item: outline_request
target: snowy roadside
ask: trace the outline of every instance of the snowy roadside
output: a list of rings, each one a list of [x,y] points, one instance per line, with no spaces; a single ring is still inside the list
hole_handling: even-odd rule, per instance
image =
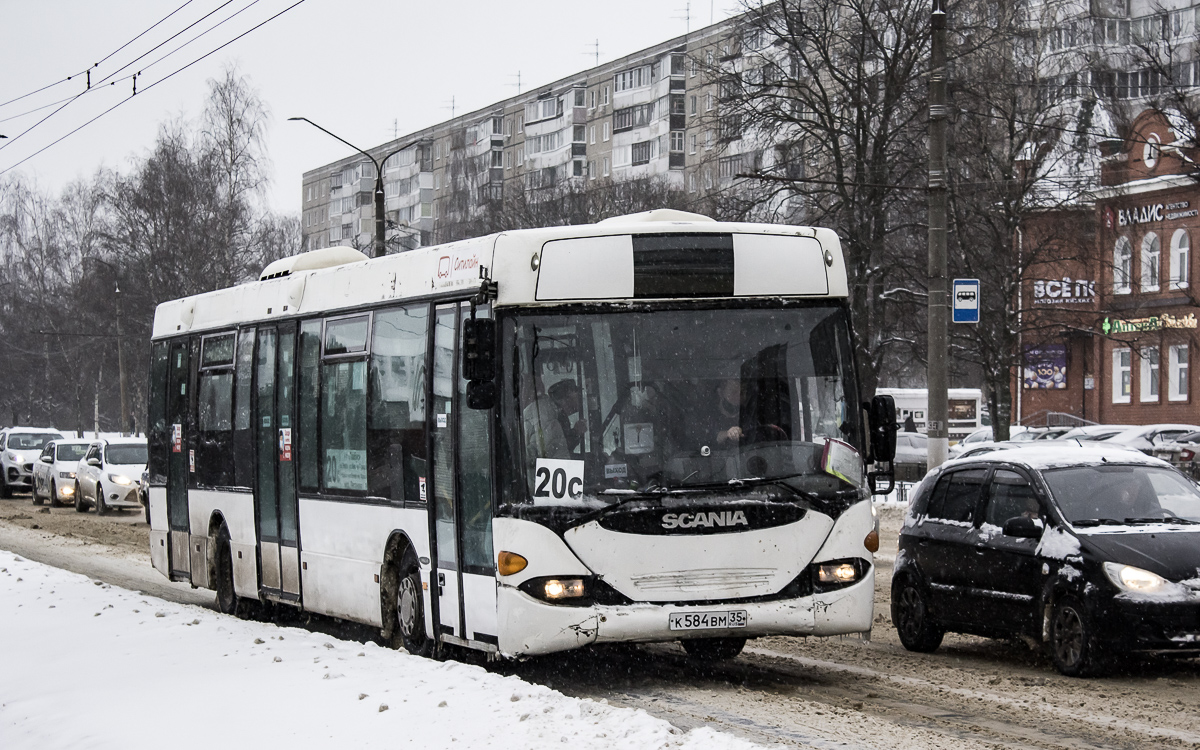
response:
[[[198,607],[177,604],[115,587],[0,551],[0,746],[8,750],[63,748],[162,748],[164,741],[177,748],[210,748],[216,739],[222,746],[307,748],[408,746],[426,748],[506,747],[521,748],[678,748],[682,750],[742,750],[761,746],[702,727],[685,733],[639,709],[626,709],[569,697],[548,688],[459,663],[434,661],[293,628],[241,621]]]

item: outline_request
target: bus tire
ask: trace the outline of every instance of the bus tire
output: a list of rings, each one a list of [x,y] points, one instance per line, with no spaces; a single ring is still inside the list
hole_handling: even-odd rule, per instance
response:
[[[76,482],[74,488],[75,510],[80,513],[86,512],[87,506],[83,499],[80,486],[78,482]]]
[[[692,658],[702,661],[721,661],[734,658],[740,654],[746,642],[747,638],[728,637],[724,638],[687,639],[682,641],[683,648]]]
[[[409,553],[402,561],[397,579],[396,594],[392,604],[395,612],[396,624],[393,634],[392,641],[395,645],[404,647],[410,654],[427,657],[434,653],[434,643],[425,631],[424,606],[420,573],[415,557]]]
[[[224,614],[239,616],[244,607],[240,607],[241,601],[234,588],[232,554],[228,528],[223,523],[219,529],[213,544],[216,602],[218,610]]]

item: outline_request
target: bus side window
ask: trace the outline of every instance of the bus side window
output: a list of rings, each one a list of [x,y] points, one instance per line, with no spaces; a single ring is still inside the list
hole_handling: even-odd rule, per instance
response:
[[[293,442],[297,452],[299,485],[301,491],[318,492],[320,482],[320,463],[318,442],[320,393],[319,372],[321,348],[322,320],[304,321],[300,327],[298,386],[298,423]]]
[[[202,340],[200,370],[198,377],[197,400],[197,419],[198,435],[194,473],[197,485],[212,487],[229,486],[233,481],[232,417],[235,338],[233,334],[206,337]]]
[[[254,349],[256,328],[243,328],[239,335],[234,377],[234,416],[233,420],[234,436],[234,454],[230,459],[234,466],[234,482],[237,487],[250,488],[254,486],[254,475],[255,461],[245,459],[254,455],[254,438],[251,419],[253,404],[253,383]]]
[[[420,503],[420,480],[426,476],[425,397],[427,384],[426,359],[429,322],[429,305],[419,304],[377,312],[374,318],[370,366],[367,438],[369,495],[398,501]]]
[[[464,569],[470,572],[485,571],[489,574],[493,570],[492,519],[491,422],[493,411],[466,408],[467,381],[459,376],[457,408],[459,416],[459,483],[462,514],[462,562]],[[479,308],[478,317],[489,317],[488,308]],[[461,318],[465,319],[468,313],[464,306]]]
[[[149,385],[148,416],[148,427],[149,455],[148,470],[150,483],[158,485],[165,484],[170,435],[166,419],[167,379],[169,352],[169,344],[163,341],[153,343],[151,358],[151,376]]]

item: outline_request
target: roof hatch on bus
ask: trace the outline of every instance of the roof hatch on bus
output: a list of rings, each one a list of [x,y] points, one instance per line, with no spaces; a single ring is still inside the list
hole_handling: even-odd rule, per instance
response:
[[[261,273],[260,280],[267,280],[305,271],[321,269],[368,260],[367,256],[354,248],[346,246],[336,246],[311,251],[279,259],[269,264]]]
[[[687,233],[639,234],[557,240],[545,243],[541,253],[536,300],[548,300],[761,296],[808,296],[829,294],[825,255],[819,241],[810,237],[740,233]]]

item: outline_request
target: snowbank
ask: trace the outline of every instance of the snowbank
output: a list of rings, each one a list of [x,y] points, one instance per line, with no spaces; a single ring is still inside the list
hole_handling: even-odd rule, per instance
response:
[[[110,586],[0,551],[0,749],[13,750],[60,748],[137,748],[287,747],[291,750],[338,747],[507,748],[678,748],[682,750],[743,750],[760,746],[702,727],[685,733],[647,713],[569,697],[548,688],[459,663],[444,663],[296,629],[242,621],[204,609],[173,603]]]

